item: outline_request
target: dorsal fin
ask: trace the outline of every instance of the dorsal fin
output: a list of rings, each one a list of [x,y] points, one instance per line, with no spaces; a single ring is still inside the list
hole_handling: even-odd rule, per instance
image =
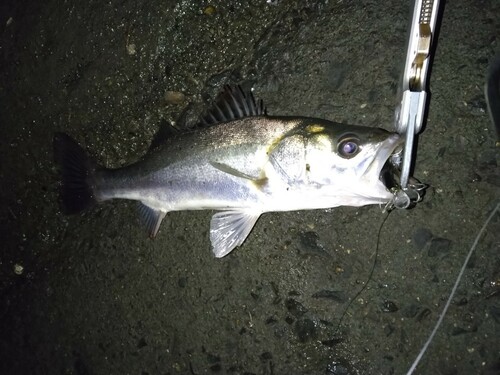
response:
[[[158,131],[154,135],[152,141],[151,140],[150,150],[157,148],[166,142],[167,139],[171,138],[181,132],[176,128],[169,122],[163,119],[160,122]]]
[[[266,114],[262,99],[256,101],[251,91],[245,91],[239,86],[233,86],[225,85],[223,91],[218,95],[211,108],[201,119],[202,125],[213,125],[218,123],[225,122],[252,116],[259,116]]]

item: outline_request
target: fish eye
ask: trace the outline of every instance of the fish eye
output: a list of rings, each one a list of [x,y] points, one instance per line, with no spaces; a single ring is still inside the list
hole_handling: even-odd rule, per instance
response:
[[[338,151],[341,157],[348,159],[353,157],[358,154],[361,149],[359,145],[360,141],[355,137],[351,136],[347,136],[340,140],[338,144]]]

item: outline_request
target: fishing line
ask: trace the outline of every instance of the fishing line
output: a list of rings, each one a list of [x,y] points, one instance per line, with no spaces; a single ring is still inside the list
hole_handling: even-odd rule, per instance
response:
[[[371,280],[377,263],[379,251],[381,235],[382,230],[392,210],[386,208],[386,214],[382,221],[378,230],[377,237],[377,241],[375,251],[373,264],[369,273],[368,277],[366,281],[362,287],[355,295],[350,301],[344,310],[340,318],[336,329],[334,334],[338,334],[341,325],[343,320],[349,309],[352,304],[366,288]]]
[[[464,262],[453,287],[449,297],[442,312],[441,313],[437,322],[431,334],[426,342],[409,370],[408,369],[407,375],[411,375],[420,361],[433,339],[439,327],[440,326],[449,307],[456,291],[459,283],[464,273],[466,267],[476,247],[486,228],[500,207],[500,203],[499,202],[490,214],[480,230]]]

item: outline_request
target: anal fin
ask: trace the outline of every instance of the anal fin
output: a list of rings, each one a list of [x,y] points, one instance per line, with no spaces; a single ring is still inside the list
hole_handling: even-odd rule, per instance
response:
[[[242,244],[249,234],[261,214],[261,211],[249,210],[244,210],[238,211],[234,210],[232,211],[225,211],[217,213],[212,217],[210,224],[210,239],[212,244],[215,257],[219,258],[223,257],[232,251],[236,247]]]
[[[148,206],[143,203],[140,203],[139,210],[142,219],[146,226],[149,237],[154,238],[158,231],[161,223],[167,212],[155,209]]]

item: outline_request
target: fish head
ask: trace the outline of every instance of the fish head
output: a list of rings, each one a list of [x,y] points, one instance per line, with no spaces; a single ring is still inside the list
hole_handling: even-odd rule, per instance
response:
[[[352,126],[326,122],[322,124],[315,124],[306,126],[307,141],[305,147],[305,154],[307,181],[318,187],[321,195],[340,200],[342,205],[359,206],[367,204],[386,203],[392,200],[393,194],[385,183],[382,177],[384,168],[391,156],[400,151],[403,140],[398,134],[389,132],[383,129],[358,126]]]

